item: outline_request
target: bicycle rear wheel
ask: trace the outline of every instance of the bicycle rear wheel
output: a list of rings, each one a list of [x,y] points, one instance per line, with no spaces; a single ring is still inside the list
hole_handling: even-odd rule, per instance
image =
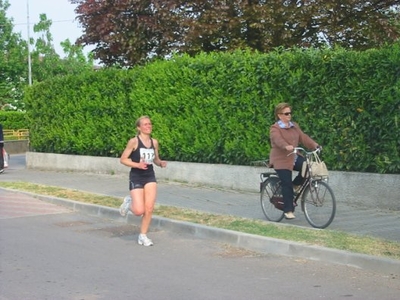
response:
[[[279,182],[279,178],[275,177],[270,177],[264,181],[261,186],[261,191],[260,197],[261,205],[263,212],[265,216],[269,221],[278,222],[282,220],[284,216],[283,210],[277,209],[273,201],[273,197],[281,194],[280,191],[281,190]]]
[[[310,225],[316,228],[325,228],[330,225],[334,218],[336,211],[336,202],[334,194],[332,190],[326,182],[320,181],[312,181],[311,186],[307,186],[303,194],[302,199],[302,208],[304,212],[305,216]]]

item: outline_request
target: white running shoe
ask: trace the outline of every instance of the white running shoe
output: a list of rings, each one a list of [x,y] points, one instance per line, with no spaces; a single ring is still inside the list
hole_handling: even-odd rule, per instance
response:
[[[128,213],[130,209],[132,200],[130,196],[126,196],[123,201],[119,209],[121,216],[125,217]]]
[[[147,237],[147,235],[143,234],[139,234],[138,240],[138,244],[140,245],[147,246],[153,246],[153,244],[152,240]]]
[[[295,219],[295,214],[294,216],[293,212],[286,212],[288,213],[284,213],[285,218],[291,220],[291,219]]]

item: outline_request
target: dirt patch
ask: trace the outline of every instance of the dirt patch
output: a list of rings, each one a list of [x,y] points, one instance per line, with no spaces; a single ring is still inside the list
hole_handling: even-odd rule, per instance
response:
[[[55,223],[56,226],[64,228],[75,227],[88,225],[92,224],[89,222],[79,221],[76,221],[72,222],[67,222]]]
[[[222,244],[224,245],[221,245],[220,251],[216,252],[216,256],[221,257],[227,257],[232,258],[239,257],[237,258],[248,257],[261,257],[266,255],[264,254],[246,249],[232,246],[227,244]]]
[[[135,235],[140,233],[140,227],[135,225],[123,225],[119,226],[115,226],[96,228],[92,228],[86,231],[88,231],[96,233],[110,237],[119,237]]]

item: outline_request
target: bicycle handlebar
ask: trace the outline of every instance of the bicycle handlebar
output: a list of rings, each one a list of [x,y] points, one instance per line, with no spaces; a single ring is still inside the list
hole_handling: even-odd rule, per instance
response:
[[[302,151],[307,155],[311,155],[315,153],[319,153],[322,149],[321,147],[317,147],[314,151],[308,151],[301,147],[295,147],[293,151],[286,156],[288,156],[293,154],[297,154],[297,151]]]

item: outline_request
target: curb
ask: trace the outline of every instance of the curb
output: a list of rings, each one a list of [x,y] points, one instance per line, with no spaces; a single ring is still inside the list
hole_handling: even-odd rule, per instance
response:
[[[160,230],[170,230],[174,232],[187,234],[200,239],[207,239],[228,244],[237,247],[262,253],[287,256],[344,265],[381,273],[400,276],[400,260],[373,256],[328,248],[283,240],[244,233],[181,221],[174,220],[153,215],[151,227]],[[69,208],[75,211],[79,211],[90,215],[112,219],[116,221],[140,225],[140,219],[130,214],[126,217],[120,216],[118,209],[98,205],[83,203],[77,201],[47,196],[4,188],[0,188],[4,190],[25,194],[44,201]]]

